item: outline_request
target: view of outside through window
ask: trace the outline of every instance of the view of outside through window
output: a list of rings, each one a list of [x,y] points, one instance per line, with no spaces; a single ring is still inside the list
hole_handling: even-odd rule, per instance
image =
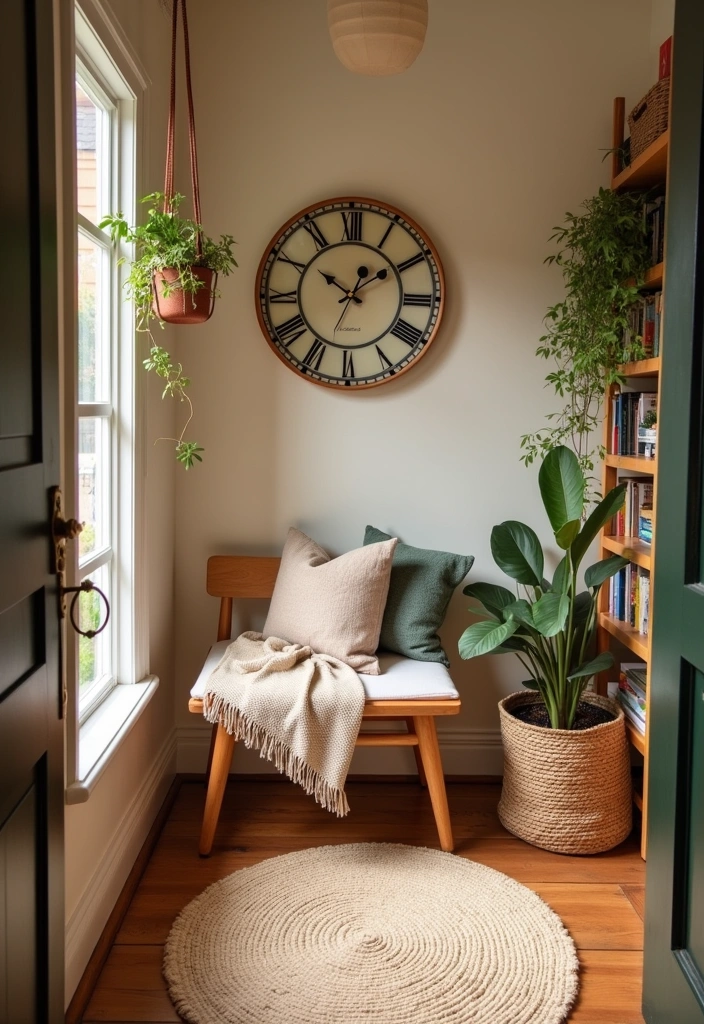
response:
[[[79,543],[79,574],[81,580],[90,579],[111,599],[113,563],[111,470],[113,418],[111,371],[111,285],[112,263],[109,237],[96,226],[109,209],[111,109],[97,98],[100,92],[80,76],[76,82],[76,145],[78,244],[78,355],[77,359],[78,433],[78,518],[84,524]],[[81,707],[94,701],[96,694],[112,684],[114,675],[112,664],[112,631],[110,627],[93,639],[80,636],[77,641]],[[81,594],[79,618],[82,629],[96,629],[105,613],[104,606],[96,593]]]

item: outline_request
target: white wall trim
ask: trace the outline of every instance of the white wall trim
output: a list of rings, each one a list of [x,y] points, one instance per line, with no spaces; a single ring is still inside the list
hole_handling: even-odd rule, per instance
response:
[[[499,729],[469,729],[438,730],[440,746],[445,773],[449,775],[501,775],[503,771],[503,753]],[[408,748],[365,748],[357,750],[351,769],[352,773],[379,774],[413,774],[416,770],[413,755]],[[205,771],[212,728],[206,724],[178,727],[176,731],[177,753],[177,771],[189,773]],[[270,763],[262,760],[256,752],[242,749],[242,745],[238,745],[233,763],[236,771],[247,773],[276,772]]]
[[[173,730],[165,740],[139,790],[135,794],[106,847],[106,855],[96,866],[66,926],[66,1002],[70,1001],[89,959],[162,803],[175,773],[177,746],[175,733]]]

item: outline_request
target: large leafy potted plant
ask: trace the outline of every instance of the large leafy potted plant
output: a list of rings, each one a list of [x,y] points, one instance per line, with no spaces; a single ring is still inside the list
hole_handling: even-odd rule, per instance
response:
[[[151,330],[153,323],[197,324],[206,321],[212,313],[218,274],[229,275],[237,265],[232,252],[234,241],[231,235],[222,235],[216,240],[204,234],[196,221],[178,216],[178,209],[184,197],[177,192],[166,201],[164,193],[154,192],[140,201],[149,205],[146,223],[131,227],[121,213],[105,215],[99,226],[108,230],[115,246],[126,243],[135,246],[136,258],[130,262],[125,284],[127,296],[134,301],[136,328],[150,337],[150,354],[143,362],[146,369],[157,373],[164,381],[163,397],[169,396],[188,404],[188,417],[178,437],[165,439],[174,441],[177,459],[188,469],[201,458],[202,449],[196,442],[185,440],[185,434],[193,416],[193,407],[187,392],[190,380],[183,372],[182,364],[172,360],[168,352],[156,343]],[[127,262],[124,256],[119,262]]]
[[[490,545],[495,562],[516,583],[515,591],[489,583],[472,583],[463,590],[476,602],[471,610],[481,618],[465,630],[458,644],[463,660],[486,654],[513,653],[527,670],[526,690],[510,695],[499,703],[504,755],[504,782],[498,814],[505,827],[518,836],[545,849],[567,853],[597,853],[611,848],[624,840],[631,830],[631,787],[629,757],[623,713],[615,702],[586,690],[589,681],[614,663],[610,652],[594,653],[599,591],[606,581],[628,563],[617,554],[595,563],[584,571],[585,590],[579,591],[581,563],[598,532],[624,504],[625,486],[620,484],[607,494],[584,520],[586,479],[574,452],[559,445],[547,454],[538,473],[541,498],[562,557],[550,581],[544,578],[544,552],[535,531],[523,523],[509,520],[493,528]]]

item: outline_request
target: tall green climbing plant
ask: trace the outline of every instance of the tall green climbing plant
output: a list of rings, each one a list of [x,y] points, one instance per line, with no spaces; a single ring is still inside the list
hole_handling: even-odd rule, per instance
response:
[[[527,466],[561,444],[572,448],[585,475],[592,481],[597,460],[605,454],[598,437],[604,393],[609,385],[623,381],[618,365],[644,356],[638,337],[625,349],[623,340],[628,324],[629,310],[637,299],[649,258],[643,212],[643,194],[619,193],[601,187],[596,195],[584,202],[579,214],[567,213],[563,225],[555,228],[550,240],[557,248],[544,262],[560,267],[565,285],[565,298],[549,308],[545,316],[546,332],[540,339],[536,354],[554,365],[544,379],[562,403],[560,408],[546,417],[550,425],[521,437],[522,460]]]

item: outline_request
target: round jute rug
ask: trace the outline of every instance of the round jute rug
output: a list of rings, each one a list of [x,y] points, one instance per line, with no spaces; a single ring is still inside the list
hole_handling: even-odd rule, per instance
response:
[[[462,1024],[561,1024],[573,1003],[578,989],[578,963],[572,939],[555,913],[535,893],[497,871],[452,855],[424,848],[387,844],[359,844],[320,847],[270,859],[214,883],[186,907],[174,923],[165,948],[164,973],[176,1010],[192,1024]]]

